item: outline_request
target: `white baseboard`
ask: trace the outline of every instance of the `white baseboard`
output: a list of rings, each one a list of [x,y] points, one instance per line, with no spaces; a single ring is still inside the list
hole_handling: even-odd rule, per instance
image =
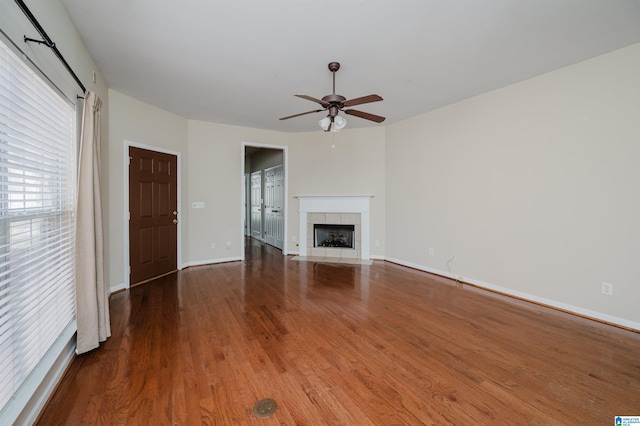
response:
[[[110,293],[112,294],[119,291],[125,290],[129,287],[123,283],[121,283],[117,285],[110,288]]]
[[[485,282],[439,270],[421,265],[393,258],[385,258],[384,260],[404,266],[453,279],[495,292],[514,297],[571,313],[590,319],[604,322],[640,332],[640,323],[602,313],[588,309],[541,297]]]
[[[194,266],[198,266],[210,264],[223,263],[243,260],[241,257],[230,257],[228,258],[222,258],[196,261],[188,262],[179,265],[178,269],[181,270],[188,267]],[[129,286],[123,283],[110,287],[110,293],[112,294],[119,291],[125,290],[129,288]]]
[[[239,261],[243,259],[239,256],[235,256],[231,257],[225,258],[220,258],[204,260],[193,261],[182,264],[181,268],[183,268],[195,266],[199,266],[211,264],[223,263]]]

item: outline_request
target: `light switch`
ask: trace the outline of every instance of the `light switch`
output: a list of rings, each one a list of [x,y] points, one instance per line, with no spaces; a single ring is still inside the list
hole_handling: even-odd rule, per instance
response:
[[[205,207],[205,203],[203,202],[192,202],[192,208],[196,209],[199,208],[203,208]]]

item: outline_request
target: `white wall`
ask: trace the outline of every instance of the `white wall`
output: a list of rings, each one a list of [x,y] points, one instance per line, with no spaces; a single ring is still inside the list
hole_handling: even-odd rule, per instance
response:
[[[437,110],[388,127],[386,140],[387,196],[387,257],[414,266],[447,273],[447,260],[456,253],[457,259],[450,264],[453,273],[473,282],[640,329],[640,181],[640,43],[632,46]],[[602,281],[614,284],[614,296],[602,295]]]

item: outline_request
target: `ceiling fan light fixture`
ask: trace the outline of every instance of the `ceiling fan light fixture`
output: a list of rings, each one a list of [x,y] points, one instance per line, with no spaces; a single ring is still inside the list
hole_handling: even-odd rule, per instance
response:
[[[319,126],[325,131],[327,131],[331,123],[331,121],[329,117],[328,116],[318,121]]]
[[[338,132],[345,127],[347,123],[346,119],[340,116],[336,116],[333,121],[333,125],[330,124],[332,123],[330,116],[327,116],[322,119],[318,121],[319,126],[324,130],[322,131],[328,131],[330,126],[331,126],[331,132]]]

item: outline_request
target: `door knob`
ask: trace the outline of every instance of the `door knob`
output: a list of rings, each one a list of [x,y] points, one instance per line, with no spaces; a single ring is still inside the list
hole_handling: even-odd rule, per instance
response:
[[[177,216],[178,214],[178,212],[174,210],[173,213],[174,216]]]
[[[173,224],[178,224],[179,221],[176,219],[174,219],[173,222]]]

